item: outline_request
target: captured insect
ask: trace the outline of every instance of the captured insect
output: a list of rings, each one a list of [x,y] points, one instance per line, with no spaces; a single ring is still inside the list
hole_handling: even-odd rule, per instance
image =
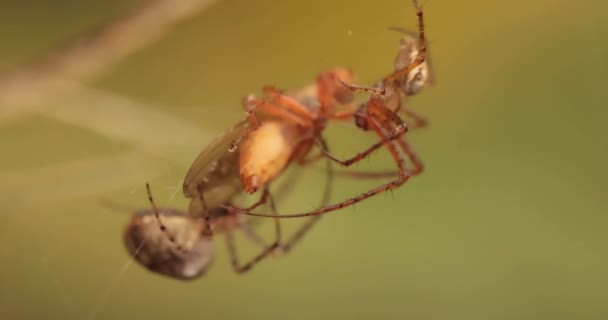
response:
[[[346,167],[358,162],[385,145],[395,161],[399,171],[389,174],[398,177],[394,180],[347,200],[311,211],[297,214],[281,214],[278,218],[290,218],[319,215],[346,207],[371,197],[377,194],[400,187],[412,176],[422,172],[423,165],[418,156],[403,137],[408,130],[407,124],[397,114],[402,113],[414,119],[414,125],[418,127],[426,125],[426,120],[402,106],[402,98],[418,93],[430,79],[430,69],[426,59],[426,48],[422,7],[414,0],[418,22],[418,39],[414,41],[407,33],[402,40],[395,62],[395,70],[374,87],[368,87],[353,85],[341,77],[333,77],[333,83],[338,82],[344,87],[326,86],[339,93],[339,97],[351,97],[352,92],[370,92],[370,99],[358,108],[353,107],[332,114],[333,108],[329,108],[329,112],[320,107],[318,116],[309,110],[308,115],[298,106],[288,100],[283,100],[280,104],[272,103],[259,104],[258,109],[265,105],[273,105],[275,114],[284,113],[289,109],[291,118],[297,113],[300,119],[289,119],[294,122],[303,120],[307,116],[313,119],[354,119],[357,127],[365,131],[373,131],[382,139],[370,147],[347,160],[341,160],[329,153],[326,142],[321,135],[321,129],[325,128],[325,121],[322,126],[312,127],[311,132],[296,141],[311,140],[320,148],[321,154]],[[262,213],[254,213],[247,209],[233,207],[229,207],[229,211],[256,216],[277,218],[276,216]],[[370,173],[359,175],[355,174],[350,176],[383,177],[386,173]],[[407,169],[406,157],[413,163],[413,170]],[[344,100],[335,99],[335,101],[344,103]],[[250,121],[255,124],[255,119]]]

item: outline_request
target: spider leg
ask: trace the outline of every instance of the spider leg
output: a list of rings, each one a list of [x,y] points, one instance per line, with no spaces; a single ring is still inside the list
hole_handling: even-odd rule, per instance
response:
[[[214,236],[213,235],[213,230],[211,224],[211,215],[206,204],[206,200],[205,202],[204,197],[203,189],[202,185],[198,185],[197,190],[198,198],[201,204],[202,212],[202,216],[204,223],[204,228],[202,232],[203,236],[210,237]]]
[[[269,200],[273,201],[269,190],[268,186],[265,186],[262,194],[260,197],[257,202],[256,202],[252,205],[246,208],[242,208],[229,204],[221,205],[221,208],[222,207],[230,212],[240,211],[244,211],[249,212],[254,210],[264,204]]]
[[[321,219],[322,215],[316,215],[311,217],[295,231],[289,239],[281,246],[281,250],[285,253],[288,253],[292,249],[294,245],[298,243],[311,228]],[[330,159],[326,159],[326,177],[323,196],[319,208],[325,207],[328,203],[330,199],[333,183],[334,173],[332,165],[332,161]],[[323,141],[327,150],[327,146],[324,140]]]
[[[403,137],[397,140],[397,142],[402,150],[407,156],[411,162],[414,168],[410,171],[410,176],[415,176],[423,172],[424,168],[424,165],[417,153]]]
[[[423,172],[424,168],[424,164],[420,159],[417,153],[402,136],[397,142],[399,146],[401,151],[406,155],[413,165],[413,169],[409,171],[411,177],[418,175]],[[400,171],[339,171],[335,174],[342,177],[358,179],[376,179],[381,178],[394,177],[398,175]]]
[[[395,126],[394,130],[390,134],[386,135],[380,134],[381,140],[375,143],[367,149],[346,160],[341,160],[331,154],[326,150],[321,142],[317,138],[317,146],[322,153],[327,157],[343,166],[347,167],[363,159],[381,147],[388,144],[391,140],[399,139],[402,135],[406,133],[408,129],[407,125],[403,122],[399,125]]]
[[[152,208],[154,214],[158,222],[160,231],[165,234],[167,238],[171,243],[175,245],[175,253],[180,256],[185,254],[186,250],[176,241],[176,237],[170,232],[166,226],[162,221],[160,211],[156,205],[152,195],[150,184],[146,182],[146,188],[148,199]]]
[[[240,231],[244,234],[249,241],[255,244],[264,250],[267,246],[268,248],[268,243],[253,229],[251,225],[247,223],[243,223],[240,227]]]
[[[255,216],[277,218],[291,218],[321,215],[333,211],[341,209],[359,202],[383,192],[396,189],[402,185],[409,179],[410,175],[406,167],[405,159],[396,142],[385,139],[389,142],[384,143],[394,159],[399,169],[399,175],[396,179],[361,194],[357,196],[335,204],[326,206],[313,211],[296,214],[290,214],[277,216],[276,214],[270,215],[271,214],[255,213],[236,210],[232,212]],[[380,123],[374,119],[370,119],[370,126],[382,137],[387,137],[386,130],[383,130]]]
[[[311,228],[319,221],[321,217],[319,214],[311,217],[295,231],[287,241],[279,246],[273,253],[275,254],[280,253],[281,255],[288,253],[292,249],[294,245],[298,243]],[[331,160],[326,158],[326,167],[325,171],[327,179],[326,178],[322,199],[319,208],[326,206],[330,199],[333,182],[333,169]],[[261,239],[248,225],[244,225],[242,230],[246,235],[246,236],[259,245],[266,246],[260,241]],[[276,224],[279,219],[274,219]],[[276,209],[272,211],[276,213]],[[277,224],[275,228],[279,228]]]
[[[388,76],[384,79],[384,83],[392,83],[398,79],[402,78],[406,75],[412,70],[423,63],[426,59],[426,44],[424,28],[424,18],[422,8],[419,4],[417,0],[412,0],[415,8],[418,21],[419,51],[417,56],[415,60],[410,64],[399,70],[397,70]]]
[[[378,133],[382,139],[374,144],[369,148],[346,160],[341,160],[329,154],[317,138],[317,146],[323,154],[334,161],[339,163],[343,166],[349,166],[361,160],[390,141],[397,140],[400,146],[406,146],[403,151],[409,156],[411,150],[405,141],[404,136],[409,129],[409,126],[396,114],[384,106],[384,100],[372,96],[366,105],[366,113],[364,122],[368,123],[372,120],[379,123],[375,124],[377,128],[392,128],[392,130],[383,129],[391,133]],[[417,157],[413,156],[409,158],[417,165],[420,163]],[[412,151],[411,155],[415,155]]]
[[[252,211],[259,207],[267,202],[269,198],[272,200],[271,197],[268,187],[269,186],[265,186],[262,194],[258,200],[257,202],[250,206],[251,207],[241,209],[241,210]]]
[[[236,273],[244,273],[251,270],[255,265],[274,252],[281,244],[281,240],[282,236],[280,222],[275,218],[275,241],[271,244],[265,248],[257,255],[245,264],[241,264],[239,261],[238,256],[235,245],[233,233],[229,230],[226,231],[226,242],[228,249],[233,269]],[[276,216],[276,209],[273,198],[269,193],[267,197],[269,201],[271,209]]]
[[[385,89],[383,88],[378,88],[366,86],[364,86],[352,84],[347,83],[338,78],[337,80],[344,86],[351,91],[356,92],[365,92],[369,93],[383,96],[385,93]]]

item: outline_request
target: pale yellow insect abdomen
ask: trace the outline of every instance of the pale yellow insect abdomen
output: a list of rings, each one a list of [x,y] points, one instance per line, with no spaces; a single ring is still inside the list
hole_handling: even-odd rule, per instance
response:
[[[241,144],[240,163],[240,175],[241,181],[246,192],[253,193],[279,175],[288,164],[291,157],[297,145],[298,127],[289,123],[277,121],[264,121],[257,130],[251,132]]]

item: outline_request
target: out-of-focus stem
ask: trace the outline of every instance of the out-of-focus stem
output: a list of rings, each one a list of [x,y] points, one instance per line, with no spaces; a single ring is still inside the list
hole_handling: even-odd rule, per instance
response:
[[[50,53],[35,62],[8,74],[0,75],[0,119],[10,114],[29,110],[42,102],[48,102],[49,98],[75,90],[80,87],[77,82],[93,79],[106,72],[119,61],[160,39],[177,23],[192,16],[197,13],[208,8],[219,0],[149,0],[143,5],[101,27],[98,31],[79,40],[70,45]]]

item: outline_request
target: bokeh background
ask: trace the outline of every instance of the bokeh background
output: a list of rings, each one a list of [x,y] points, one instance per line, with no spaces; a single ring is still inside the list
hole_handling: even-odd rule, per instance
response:
[[[431,119],[430,128],[408,135],[427,165],[427,171],[400,189],[327,216],[288,257],[266,260],[245,276],[233,274],[221,236],[217,238],[215,265],[202,279],[185,283],[153,274],[131,262],[120,239],[129,214],[102,206],[104,198],[135,208],[148,206],[143,183],[150,180],[159,203],[182,209],[186,203],[177,189],[189,164],[206,142],[243,117],[239,98],[267,83],[290,89],[310,83],[317,72],[336,65],[352,67],[361,83],[372,83],[390,70],[400,35],[386,30],[387,26],[415,27],[414,11],[408,0],[373,1],[251,1],[223,0],[180,22],[158,41],[107,68],[103,74],[85,79],[83,86],[58,97],[46,97],[33,104],[3,103],[0,116],[0,319],[371,319],[605,319],[608,315],[608,237],[606,233],[608,206],[608,141],[606,101],[608,5],[605,1],[426,1],[427,30],[437,83],[411,100],[411,106]],[[56,1],[49,2],[3,1],[0,5],[0,71],[12,75],[79,39],[86,39],[103,25],[143,5],[146,1]],[[310,209],[317,204],[323,173],[313,168],[297,168],[305,171],[293,192],[279,202],[280,211],[288,213]],[[374,141],[374,137],[346,125],[331,126],[327,137],[337,153],[345,157]],[[368,189],[379,182],[336,180],[332,201],[337,201]],[[392,161],[381,152],[358,168],[393,169]],[[254,249],[241,242],[244,257],[254,255]],[[267,222],[259,228],[268,237],[272,236]],[[299,221],[288,221],[285,228],[292,231]],[[27,95],[36,95],[36,89],[25,86]]]

